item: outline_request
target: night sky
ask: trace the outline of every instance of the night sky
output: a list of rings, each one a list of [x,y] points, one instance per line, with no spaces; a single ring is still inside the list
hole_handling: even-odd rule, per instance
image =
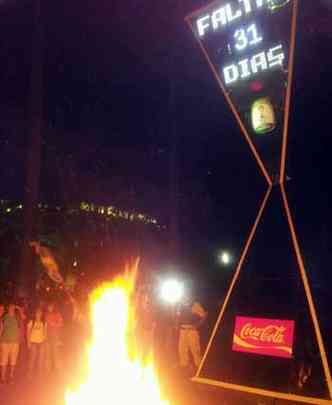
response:
[[[167,224],[176,211],[170,202],[172,151],[176,151],[175,171],[178,182],[176,197],[182,253],[190,257],[195,249],[197,266],[215,263],[218,248],[227,248],[238,255],[254,219],[266,185],[216,82],[184,19],[185,15],[208,2],[195,0],[161,2],[153,0],[87,0],[55,1],[43,0],[44,43],[44,103],[43,158],[40,197],[43,201],[65,202],[86,200],[144,210]],[[330,161],[331,141],[330,127],[332,82],[331,78],[332,62],[330,42],[332,38],[331,18],[332,4],[329,0],[300,0],[300,7],[289,134],[289,151],[287,173],[291,180],[288,184],[289,194],[305,257],[312,269],[315,282],[323,286],[330,267],[332,241]],[[1,0],[0,5],[0,149],[2,165],[0,187],[0,196],[9,199],[22,199],[24,187],[24,164],[27,142],[27,114],[31,45],[31,5],[29,0]]]

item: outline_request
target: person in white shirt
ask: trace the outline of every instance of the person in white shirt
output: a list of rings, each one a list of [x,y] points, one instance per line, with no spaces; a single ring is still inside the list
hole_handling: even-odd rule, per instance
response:
[[[44,370],[45,364],[45,342],[47,334],[47,327],[46,323],[43,319],[43,314],[42,309],[38,308],[35,313],[35,317],[28,322],[27,327],[27,341],[29,352],[28,371],[28,375],[31,376],[37,366],[37,370],[40,374]]]

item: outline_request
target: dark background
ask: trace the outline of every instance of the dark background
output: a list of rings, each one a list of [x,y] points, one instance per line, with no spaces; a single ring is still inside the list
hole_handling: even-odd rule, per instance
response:
[[[218,249],[229,249],[237,259],[253,222],[266,185],[208,66],[184,20],[185,15],[208,2],[191,0],[160,2],[150,0],[106,1],[102,0],[68,1],[42,1],[44,33],[44,85],[43,142],[40,200],[60,204],[86,200],[141,210],[159,218],[162,223],[168,225],[169,238],[178,238],[180,256],[188,270],[205,281],[217,282],[218,289],[224,288],[232,270],[223,268],[217,262]],[[330,206],[330,120],[331,68],[330,43],[332,31],[329,21],[332,8],[331,2],[302,0],[300,5],[289,135],[287,174],[291,179],[287,186],[305,260],[319,302],[329,302],[331,229]],[[27,126],[29,77],[31,66],[32,12],[29,0],[3,0],[0,5],[0,142],[1,164],[0,197],[12,200],[23,200],[26,150],[28,139]],[[172,235],[170,229],[178,229],[178,235]]]

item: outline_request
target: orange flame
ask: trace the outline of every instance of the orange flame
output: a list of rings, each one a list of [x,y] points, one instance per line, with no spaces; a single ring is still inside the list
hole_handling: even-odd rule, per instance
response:
[[[92,341],[87,354],[87,372],[83,383],[75,390],[69,390],[66,394],[66,405],[107,405],[111,403],[115,405],[131,405],[135,404],[154,405],[169,405],[168,401],[162,399],[158,382],[151,357],[143,362],[137,350],[138,345],[134,345],[135,315],[135,308],[133,301],[138,264],[138,260],[131,269],[127,268],[123,276],[117,277],[114,281],[95,290],[91,296],[91,316],[93,331]]]

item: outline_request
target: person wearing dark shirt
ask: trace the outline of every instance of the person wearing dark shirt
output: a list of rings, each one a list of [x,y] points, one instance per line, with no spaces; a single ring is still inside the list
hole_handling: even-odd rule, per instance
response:
[[[205,320],[207,315],[206,311],[203,308],[200,303],[196,302],[192,303],[186,302],[181,305],[177,313],[177,321],[179,329],[178,351],[180,367],[188,370],[191,368],[190,359],[190,353],[192,357],[195,367],[198,368],[201,361],[201,350],[199,328]]]
[[[156,325],[153,312],[151,300],[149,294],[145,292],[141,296],[139,300],[138,308],[137,321],[137,341],[138,349],[141,354],[143,358],[150,354],[153,354],[154,350],[154,339],[155,325]]]
[[[46,349],[46,369],[49,373],[53,368],[55,371],[59,371],[61,367],[60,354],[61,336],[63,325],[63,318],[59,311],[58,311],[53,303],[49,303],[45,317],[47,330]]]
[[[5,312],[5,308],[3,304],[1,302],[0,304],[0,337],[1,337],[3,330],[3,322],[2,318]]]

